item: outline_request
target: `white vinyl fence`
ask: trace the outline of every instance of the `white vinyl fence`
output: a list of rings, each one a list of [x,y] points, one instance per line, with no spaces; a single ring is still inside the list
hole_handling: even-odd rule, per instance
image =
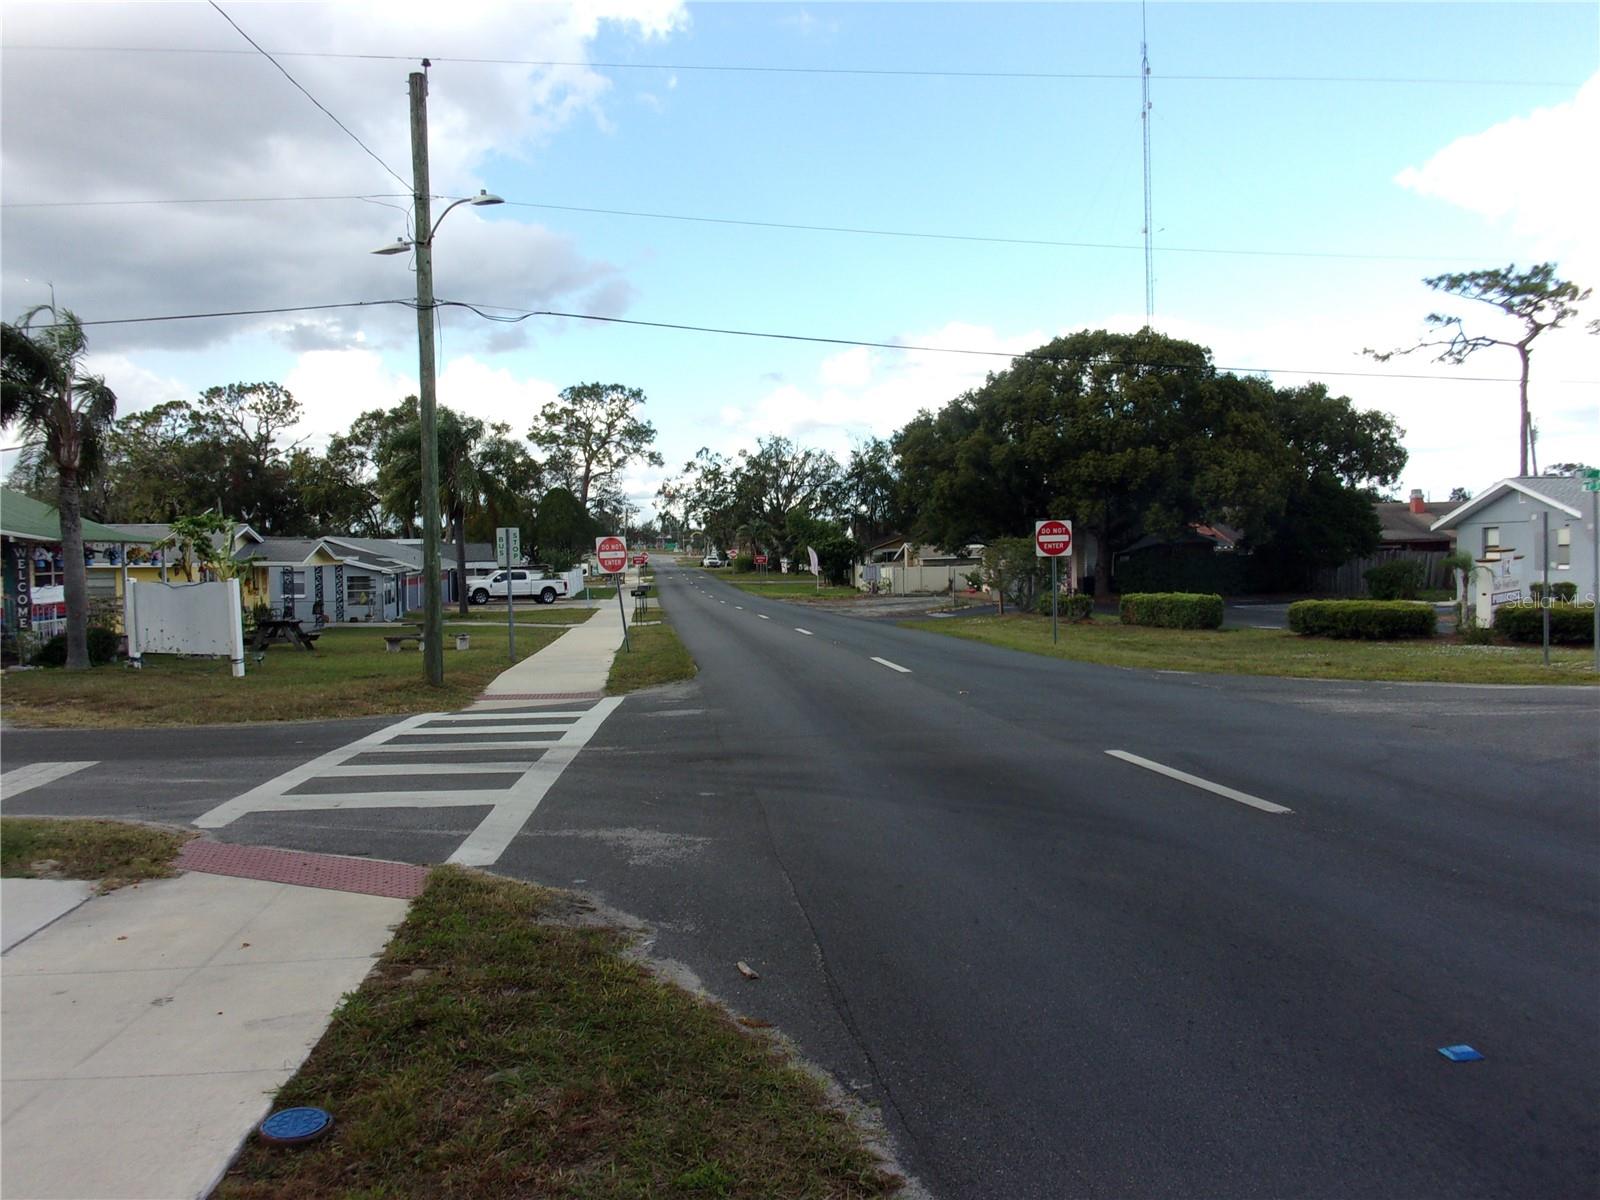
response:
[[[186,584],[128,581],[124,611],[130,661],[138,667],[144,653],[165,653],[227,657],[235,677],[244,676],[244,649],[240,587],[237,579],[215,582]]]

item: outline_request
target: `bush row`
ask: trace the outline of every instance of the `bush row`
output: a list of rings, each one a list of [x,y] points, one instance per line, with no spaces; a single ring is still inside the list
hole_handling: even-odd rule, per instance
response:
[[[1334,638],[1380,640],[1409,637],[1431,637],[1435,631],[1436,615],[1432,604],[1411,601],[1339,600],[1309,600],[1291,603],[1288,614],[1290,631],[1298,634]]]
[[[1187,629],[1219,629],[1223,619],[1223,601],[1219,594],[1173,593],[1144,593],[1124,594],[1121,598],[1120,617],[1122,624]]]
[[[98,665],[115,661],[119,650],[121,636],[114,631],[98,626],[89,626],[87,630],[87,648],[91,664]],[[67,655],[66,633],[58,633],[43,643],[35,652],[32,660],[34,665],[49,667],[65,667]]]
[[[1552,600],[1567,602],[1572,602],[1576,599],[1577,587],[1576,582],[1555,582],[1550,585],[1550,592]],[[1536,581],[1529,585],[1532,598],[1537,601],[1543,598],[1543,581]]]
[[[1080,592],[1072,594],[1061,594],[1057,606],[1057,612],[1059,620],[1076,621],[1087,620],[1092,617],[1094,604],[1092,594]],[[1051,612],[1051,597],[1048,591],[1038,599],[1037,610],[1042,616],[1049,616]]]
[[[1425,581],[1425,571],[1422,563],[1415,559],[1398,559],[1368,569],[1363,574],[1371,600],[1379,601],[1414,600]]]
[[[1549,607],[1551,644],[1572,645],[1593,645],[1594,608],[1590,605],[1554,604]],[[1513,605],[1495,608],[1493,623],[1494,630],[1511,641],[1543,643],[1543,607],[1537,604]]]

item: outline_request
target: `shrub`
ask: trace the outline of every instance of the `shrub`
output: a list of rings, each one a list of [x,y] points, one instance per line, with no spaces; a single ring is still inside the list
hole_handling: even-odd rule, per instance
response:
[[[1549,608],[1550,617],[1551,643],[1565,645],[1593,645],[1594,608],[1590,605],[1552,604]],[[1538,604],[1509,604],[1495,609],[1493,623],[1495,631],[1515,642],[1543,643],[1543,607]]]
[[[1079,621],[1091,619],[1093,612],[1093,596],[1080,592],[1071,594],[1061,593],[1057,607],[1058,619],[1070,621]],[[1038,600],[1037,611],[1044,616],[1049,616],[1051,612],[1051,597],[1048,591]]]
[[[1220,595],[1189,593],[1134,593],[1121,596],[1120,620],[1124,624],[1189,629],[1215,629],[1221,626],[1223,618],[1223,602]]]
[[[90,626],[87,631],[87,648],[91,664],[101,664],[111,662],[116,658],[121,638],[115,631],[98,626]],[[65,633],[58,633],[45,642],[35,651],[33,658],[34,665],[50,667],[65,667],[67,654]]]
[[[1569,582],[1555,582],[1550,585],[1550,593],[1553,600],[1568,603],[1575,601],[1577,592],[1577,583]],[[1537,602],[1543,598],[1543,581],[1537,581],[1530,584],[1530,592],[1533,599]]]
[[[1409,601],[1346,600],[1311,601],[1291,603],[1289,610],[1289,629],[1297,634],[1345,639],[1383,640],[1408,637],[1431,637],[1435,631],[1436,615],[1431,604]]]
[[[736,573],[749,573],[754,571],[756,566],[753,555],[740,554],[736,556],[733,562],[733,568]]]
[[[1371,598],[1378,601],[1414,600],[1424,581],[1424,569],[1422,563],[1414,559],[1399,559],[1365,570],[1364,575]]]

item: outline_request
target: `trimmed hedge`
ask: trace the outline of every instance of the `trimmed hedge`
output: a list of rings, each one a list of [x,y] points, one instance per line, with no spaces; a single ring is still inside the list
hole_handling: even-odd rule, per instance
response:
[[[1342,639],[1386,640],[1409,637],[1432,637],[1435,630],[1436,614],[1432,604],[1411,601],[1339,600],[1309,600],[1291,603],[1288,614],[1290,630],[1296,634]]]
[[[750,573],[755,571],[756,567],[753,555],[740,554],[733,559],[732,566],[735,573]]]
[[[1223,603],[1221,595],[1172,592],[1124,594],[1121,598],[1120,617],[1122,624],[1187,629],[1219,629],[1223,619]]]
[[[1559,604],[1550,605],[1551,643],[1563,645],[1593,645],[1594,608],[1590,605]],[[1542,605],[1537,604],[1507,604],[1495,609],[1493,623],[1494,630],[1512,641],[1541,644],[1543,639]]]
[[[1072,594],[1061,593],[1057,608],[1058,618],[1062,620],[1075,621],[1087,620],[1092,617],[1094,604],[1092,595],[1080,592]],[[1049,616],[1051,612],[1051,598],[1048,591],[1038,599],[1037,609],[1041,616]]]
[[[121,637],[115,632],[98,626],[91,626],[86,630],[88,655],[92,665],[100,665],[116,660]],[[66,633],[58,633],[42,644],[35,653],[32,660],[34,665],[49,667],[65,667],[67,655]]]
[[[1554,600],[1569,603],[1575,601],[1577,592],[1577,583],[1568,581],[1551,583],[1550,588],[1551,595]],[[1536,581],[1529,585],[1532,597],[1536,602],[1543,597],[1543,581]]]

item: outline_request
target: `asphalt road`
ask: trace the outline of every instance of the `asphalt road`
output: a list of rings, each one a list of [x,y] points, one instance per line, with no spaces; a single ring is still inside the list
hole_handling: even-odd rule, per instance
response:
[[[1600,940],[1600,705],[1594,692],[1351,684],[1133,672],[1049,660],[748,596],[704,573],[661,567],[661,597],[702,671],[695,681],[631,698],[600,726],[493,869],[589,893],[650,923],[655,954],[682,962],[714,992],[791,1034],[803,1052],[882,1112],[906,1164],[938,1197],[1199,1196],[1580,1196],[1600,1192]],[[133,757],[131,768],[94,767],[6,802],[5,811],[106,811],[189,819],[228,794],[380,725],[380,721],[208,735],[5,734],[6,769],[32,759]],[[445,858],[477,821],[476,808],[253,814],[219,836],[428,861]],[[1437,1049],[1471,1043],[1484,1061],[1452,1064]],[[746,982],[733,965],[742,958],[762,974]],[[1157,772],[1179,770],[1226,793]]]

